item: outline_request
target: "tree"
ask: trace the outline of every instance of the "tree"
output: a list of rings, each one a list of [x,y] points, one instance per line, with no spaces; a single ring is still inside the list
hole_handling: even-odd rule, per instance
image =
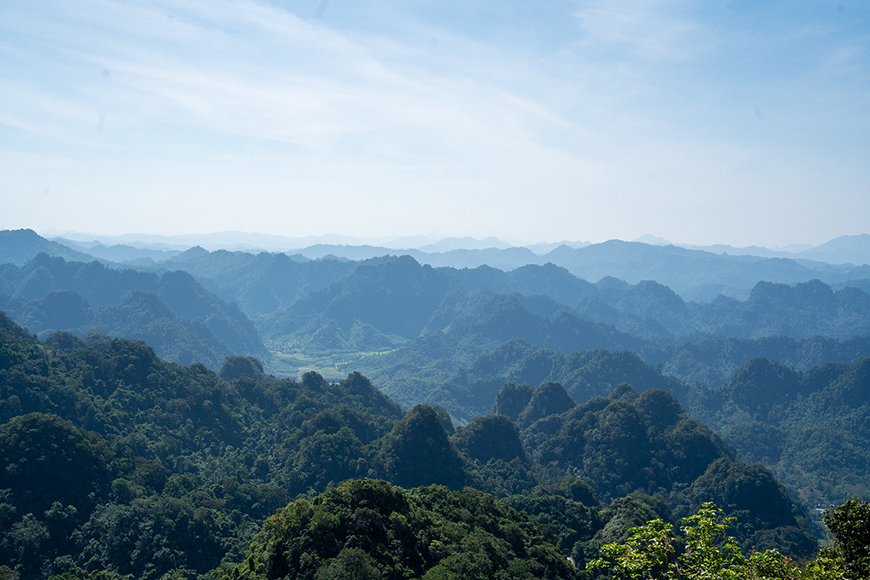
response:
[[[737,580],[745,577],[746,561],[735,539],[725,534],[729,524],[737,518],[725,517],[724,511],[709,502],[705,502],[697,514],[684,519],[682,529],[686,538],[686,549],[679,559],[678,572],[687,578],[701,580],[716,578]]]
[[[653,520],[644,525],[631,529],[631,535],[624,544],[614,543],[602,546],[603,557],[589,563],[587,569],[603,570],[607,577],[622,580],[842,580],[868,576],[845,576],[840,560],[825,554],[801,567],[775,550],[751,553],[748,558],[744,556],[734,538],[725,533],[733,518],[725,517],[724,512],[712,503],[704,503],[697,514],[683,519],[681,529],[684,535],[685,548],[676,558],[674,544],[680,541],[671,534],[673,526],[659,519]],[[865,511],[860,516],[850,509],[847,516],[864,517],[865,535],[868,524]]]
[[[672,532],[673,526],[660,519],[655,519],[642,526],[631,529],[632,536],[623,544],[613,543],[602,546],[601,551],[605,556],[589,563],[588,569],[607,569],[613,577],[633,580],[654,579],[659,578],[661,572],[672,569],[672,557],[674,550]]]
[[[825,511],[824,522],[836,538],[834,546],[830,549],[825,551],[824,555],[836,559],[842,560],[846,577],[852,579],[865,579],[870,577],[870,502],[863,502],[853,498],[836,508]]]

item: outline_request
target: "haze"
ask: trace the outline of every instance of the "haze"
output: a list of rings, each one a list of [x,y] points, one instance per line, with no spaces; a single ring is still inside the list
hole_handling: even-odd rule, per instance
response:
[[[523,2],[231,1],[47,0],[0,3],[0,229],[176,234],[238,230],[296,237],[329,233],[366,237],[430,234],[525,241],[633,239],[648,233],[684,243],[781,246],[798,243],[817,245],[840,235],[866,233],[870,209],[870,12],[867,2],[688,2],[551,2],[541,6]]]

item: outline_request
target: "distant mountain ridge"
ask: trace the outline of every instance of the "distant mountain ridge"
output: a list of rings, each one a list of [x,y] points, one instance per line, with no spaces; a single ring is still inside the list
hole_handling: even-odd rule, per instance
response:
[[[178,363],[200,362],[217,369],[226,356],[237,354],[264,355],[265,349],[252,323],[234,304],[227,304],[206,290],[189,274],[183,271],[166,272],[160,275],[132,270],[113,270],[97,262],[68,262],[62,258],[41,254],[21,267],[10,264],[0,265],[0,309],[31,331],[44,336],[56,330],[70,331],[80,335],[95,332],[147,341],[163,356]]]
[[[141,249],[164,251],[174,250],[180,251],[198,244],[212,250],[295,252],[317,245],[352,247],[366,246],[395,253],[416,250],[426,253],[442,253],[455,250],[505,249],[523,247],[530,249],[536,254],[543,255],[562,245],[577,248],[594,245],[587,241],[540,242],[523,244],[507,242],[491,236],[480,239],[469,237],[439,237],[435,235],[398,236],[374,238],[363,238],[337,234],[297,237],[229,231],[209,234],[197,234],[166,236],[143,234],[128,234],[117,236],[67,233],[47,236],[62,243],[66,240],[76,244],[89,244],[96,240],[106,246],[127,245]],[[820,261],[836,264],[864,265],[870,263],[870,234],[842,235],[816,247],[806,244],[794,244],[781,248],[769,248],[756,245],[741,247],[721,243],[705,245],[672,242],[663,238],[647,234],[631,241],[656,246],[672,246],[721,254]]]
[[[133,265],[147,265],[157,262],[169,260],[180,254],[181,250],[169,250],[140,248],[130,245],[118,244],[107,246],[99,242],[82,243],[62,238],[56,238],[53,240],[76,250],[103,260]]]
[[[711,303],[686,302],[667,286],[646,280],[633,285],[607,277],[594,285],[555,265],[527,266],[508,272],[485,266],[473,269],[432,268],[408,256],[379,258],[346,265],[347,276],[307,293],[284,289],[295,297],[284,301],[291,305],[257,317],[260,334],[273,340],[307,340],[331,323],[347,337],[356,323],[365,324],[375,331],[411,340],[425,332],[449,332],[457,336],[464,319],[477,307],[477,321],[487,319],[511,300],[514,320],[502,329],[506,334],[492,337],[500,341],[536,336],[531,327],[520,329],[522,319],[533,325],[531,314],[552,320],[561,310],[586,323],[610,326],[609,333],[633,337],[617,341],[625,347],[649,342],[662,344],[695,334],[742,339],[782,336],[798,339],[824,336],[846,340],[855,335],[870,336],[870,294],[850,286],[836,291],[818,280],[792,285],[757,282],[746,302],[722,297]],[[302,273],[329,266],[330,261],[297,264],[284,257],[281,267]],[[336,339],[323,350],[343,350]],[[471,306],[487,295],[486,306]],[[258,260],[278,260],[265,254]],[[610,347],[603,342],[594,347]],[[553,334],[548,340],[559,342]]]
[[[487,266],[508,272],[525,266],[552,264],[565,268],[573,275],[594,283],[606,277],[614,277],[634,284],[644,280],[652,280],[669,287],[688,300],[710,301],[722,293],[743,297],[760,281],[791,284],[817,279],[828,284],[836,284],[858,279],[870,278],[870,266],[838,266],[804,260],[723,255],[671,246],[656,246],[635,242],[611,241],[577,248],[564,245],[540,256],[529,249],[518,247],[502,249],[460,249],[431,253],[415,250],[398,251],[370,246],[351,246],[317,245],[295,251],[294,261],[333,259],[360,261],[391,256],[409,255],[422,264],[460,269]]]
[[[94,259],[91,255],[75,250],[55,241],[45,239],[32,230],[28,229],[18,230],[0,230],[0,263],[8,263],[18,265],[23,265],[40,253],[44,253],[50,256],[58,256],[69,260],[88,261]]]
[[[712,302],[687,302],[672,288],[646,279],[631,283],[607,275],[594,284],[553,263],[531,264],[507,271],[484,265],[474,268],[431,267],[410,256],[374,258],[364,261],[288,256],[282,253],[212,252],[197,246],[152,267],[150,276],[161,276],[183,267],[204,287],[228,303],[235,302],[254,322],[259,334],[274,342],[278,351],[290,345],[308,352],[370,352],[399,347],[426,332],[440,332],[457,323],[450,331],[454,336],[472,311],[471,303],[486,295],[514,295],[514,299],[487,297],[486,308],[506,309],[516,317],[509,326],[493,317],[496,311],[479,314],[477,321],[491,320],[459,339],[476,354],[517,337],[548,348],[575,350],[582,348],[647,348],[647,344],[666,344],[697,333],[731,339],[760,339],[779,335],[799,340],[819,335],[845,340],[855,335],[870,336],[870,294],[849,284],[848,277],[864,275],[857,283],[870,279],[868,268],[821,266],[821,273],[840,280],[835,291],[822,281],[800,281],[794,285],[756,281],[744,302],[720,296]],[[613,241],[579,248],[562,247],[547,254],[591,273],[589,279],[610,270],[625,278],[642,272],[656,278],[665,275],[684,280],[718,279],[741,284],[757,278],[799,279],[820,273],[792,260],[721,256],[669,246],[662,247],[632,242]],[[134,274],[107,274],[113,271],[93,262],[86,270],[107,280],[90,288],[56,268],[51,274],[36,267],[28,271],[26,280],[10,273],[17,285],[3,290],[15,299],[42,299],[49,290],[75,290],[95,307],[115,305],[131,289],[155,292],[153,287],[120,282]],[[584,335],[594,327],[596,336],[622,336],[618,339],[565,341],[567,328]],[[35,248],[47,242],[32,232],[18,231],[7,237],[26,240]],[[698,374],[714,382],[720,380],[699,369]],[[473,250],[454,250],[469,256],[481,254]],[[495,252],[531,252],[521,248]],[[221,339],[235,352],[242,352],[225,339]],[[55,276],[70,280],[57,286]],[[116,291],[111,300],[100,293]]]
[[[845,264],[862,265],[870,263],[870,235],[866,234],[840,236],[818,246],[813,246],[805,244],[793,244],[783,248],[769,248],[758,246],[737,247],[726,244],[698,245],[679,243],[672,243],[667,240],[649,235],[642,236],[632,241],[662,246],[672,245],[688,249],[699,250],[720,254],[755,256],[768,258],[775,257],[802,260],[822,261],[832,264]]]
[[[542,244],[533,245],[536,251],[525,247],[507,247],[499,240],[448,239],[419,246],[444,251],[402,250],[376,246],[322,243],[294,249],[286,248],[295,261],[330,259],[359,261],[384,256],[410,255],[420,262],[434,267],[475,268],[484,265],[508,271],[524,266],[551,263],[563,267],[576,276],[594,283],[609,276],[634,284],[644,280],[653,280],[670,288],[687,300],[710,301],[721,294],[744,298],[758,281],[792,284],[817,279],[829,285],[870,278],[870,234],[858,236],[844,236],[812,249],[797,253],[767,252],[768,257],[753,255],[734,255],[698,249],[613,240],[597,244],[575,243],[562,245],[541,254]],[[0,256],[9,255],[4,261],[21,264],[41,251],[74,260],[87,260],[80,241],[77,249],[70,249],[39,237],[31,230],[5,231],[0,239]],[[165,243],[158,249],[151,250],[130,246],[92,246],[102,260],[118,260],[141,266],[162,269],[179,256],[157,259],[171,255],[170,248]],[[237,239],[271,239],[275,237],[238,234]],[[178,238],[192,242],[206,237],[187,236]],[[850,264],[831,264],[818,259],[827,259]],[[720,250],[723,246],[709,248]]]
[[[832,263],[870,264],[870,235],[866,234],[852,236],[841,236],[819,246],[803,251],[799,255],[808,259],[826,261]]]

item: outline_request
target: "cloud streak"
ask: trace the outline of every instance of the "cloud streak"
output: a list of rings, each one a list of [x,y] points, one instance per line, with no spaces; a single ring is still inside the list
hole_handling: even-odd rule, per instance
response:
[[[279,6],[253,1],[50,0],[41,7],[0,6],[0,129],[0,167],[9,177],[4,187],[18,202],[0,226],[176,233],[181,224],[190,231],[244,229],[282,233],[281,213],[307,211],[303,234],[338,232],[359,235],[412,234],[420,231],[542,239],[635,237],[647,232],[692,242],[765,243],[765,232],[733,239],[703,239],[721,215],[721,207],[764,195],[769,209],[788,197],[788,188],[759,173],[781,176],[813,170],[803,162],[819,151],[813,144],[792,139],[805,104],[795,102],[788,111],[754,95],[775,87],[804,85],[795,98],[823,89],[811,63],[780,80],[760,79],[751,71],[728,68],[763,41],[728,23],[749,16],[686,1],[564,4],[561,14],[526,15],[522,4],[509,2],[492,9],[504,19],[502,32],[490,21],[444,25],[458,4],[444,3],[436,16],[400,6],[362,3],[350,15],[334,4],[318,19]],[[858,34],[836,43],[815,32],[836,75],[853,86],[841,97],[861,123],[867,120],[865,69],[867,41]],[[837,171],[844,201],[827,212],[832,216],[866,184],[867,172],[851,164],[816,172]],[[23,154],[65,159],[37,177],[15,164]],[[797,216],[767,242],[824,241],[833,231],[795,240],[787,229],[807,224]],[[67,201],[50,208],[26,200],[45,186]],[[76,196],[85,196],[97,206],[116,207],[107,215],[76,210]],[[190,211],[187,220],[165,219],[165,203]],[[819,206],[808,193],[793,203],[808,211]],[[666,214],[678,211],[699,225],[690,227]],[[868,143],[850,132],[862,152]],[[755,110],[764,110],[763,130]],[[835,116],[825,126],[845,122]]]

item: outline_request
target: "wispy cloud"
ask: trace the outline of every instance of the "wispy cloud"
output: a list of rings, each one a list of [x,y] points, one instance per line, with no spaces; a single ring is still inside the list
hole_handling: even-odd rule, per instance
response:
[[[786,175],[818,152],[814,144],[793,139],[806,95],[825,90],[818,63],[760,80],[749,62],[778,42],[736,24],[746,16],[725,5],[677,0],[559,3],[530,16],[526,4],[510,1],[487,9],[510,20],[502,33],[488,20],[464,21],[472,9],[453,1],[425,8],[370,2],[352,6],[331,4],[317,20],[315,2],[303,16],[264,1],[244,0],[47,0],[39,4],[0,4],[0,165],[9,194],[23,197],[50,186],[57,210],[23,202],[1,227],[36,218],[57,229],[86,229],[59,219],[93,220],[87,229],[100,230],[100,216],[77,211],[75,200],[60,203],[61,192],[118,202],[110,223],[119,228],[147,217],[167,229],[186,222],[168,222],[144,200],[119,200],[118,191],[195,209],[198,230],[281,228],[283,211],[308,211],[310,233],[342,230],[358,234],[430,231],[478,235],[524,233],[532,239],[634,237],[650,231],[678,240],[681,234],[647,225],[653,214],[666,221],[668,210],[745,200],[775,189],[768,199],[785,200],[789,194],[761,177],[752,164],[765,166],[771,175]],[[866,89],[867,40],[857,35],[837,43],[817,31],[812,42],[824,42],[832,72],[853,84],[839,98],[864,120],[868,106],[855,96]],[[15,164],[23,154],[67,159],[39,176]],[[848,166],[851,188],[865,175],[855,165]],[[790,111],[772,97],[789,87]],[[268,216],[234,200],[237,195],[254,206],[275,208]],[[698,210],[696,222],[709,225],[719,216]],[[784,26],[776,35],[796,34],[796,26]]]
[[[600,49],[610,49],[623,50],[635,57],[651,60],[681,60],[694,58],[706,50],[711,42],[710,29],[692,15],[692,8],[697,3],[686,0],[631,0],[617,3],[604,0],[584,1],[575,13],[583,33],[582,44]]]
[[[56,37],[55,45],[43,48],[43,68],[54,68],[59,55],[89,79],[68,79],[60,97],[46,95],[22,78],[5,99],[10,110],[19,110],[18,120],[29,116],[26,129],[78,134],[98,110],[108,109],[109,127],[116,131],[157,125],[197,127],[218,134],[287,141],[311,149],[341,152],[347,138],[357,147],[356,137],[365,133],[402,147],[404,141],[418,141],[422,133],[430,143],[451,149],[498,148],[523,139],[527,123],[565,123],[545,107],[469,77],[450,79],[424,67],[391,66],[392,54],[380,43],[379,53],[318,23],[306,22],[289,13],[260,4],[215,1],[207,3],[189,2],[168,16],[170,7],[96,2],[71,14],[73,35]],[[52,22],[34,25],[33,31],[47,36],[58,32]],[[83,31],[112,30],[111,35],[93,37]],[[108,78],[96,73],[106,69]],[[401,54],[401,45],[392,49]]]

